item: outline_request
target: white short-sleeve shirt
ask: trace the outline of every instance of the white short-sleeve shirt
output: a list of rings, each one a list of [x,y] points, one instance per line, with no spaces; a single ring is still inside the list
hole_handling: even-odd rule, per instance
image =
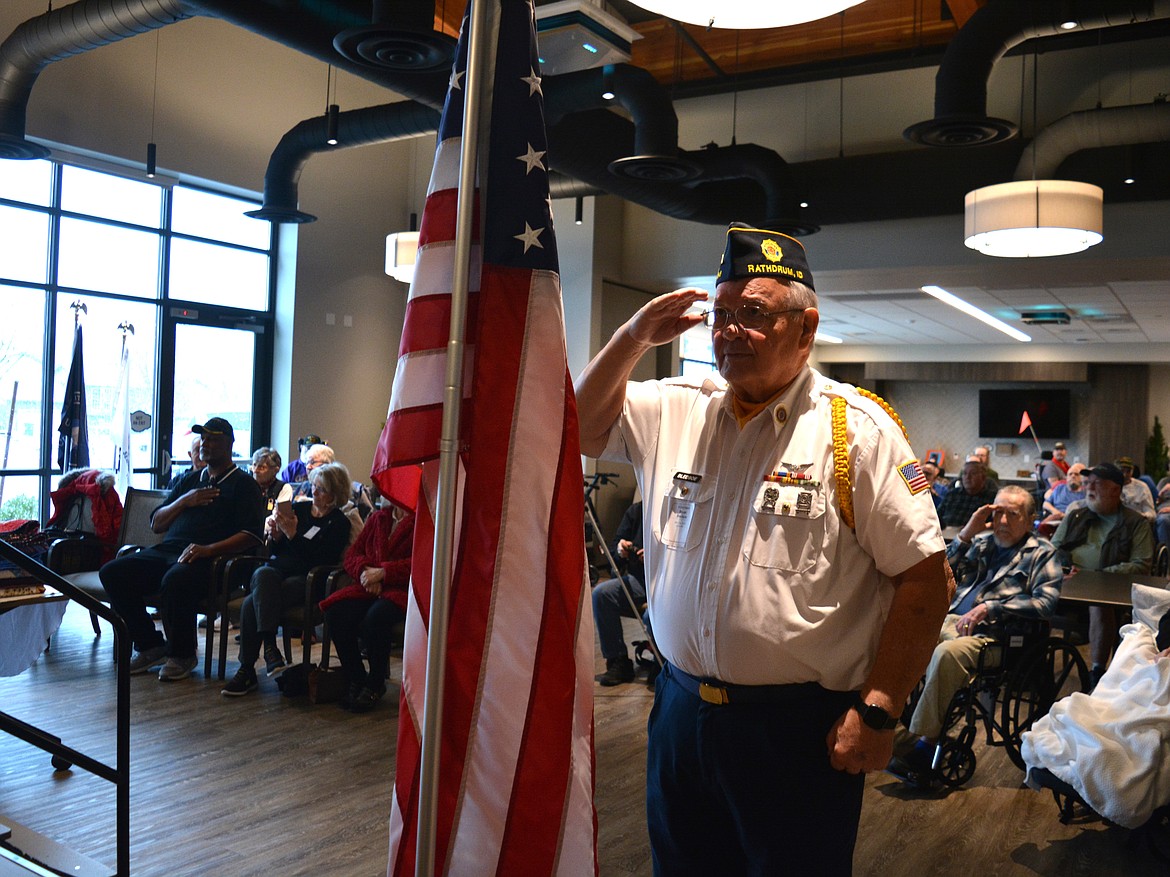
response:
[[[611,431],[603,458],[632,463],[644,498],[644,533],[649,607],[655,642],[669,661],[690,674],[738,684],[778,684],[814,681],[832,690],[858,689],[868,675],[893,595],[892,578],[944,547],[928,485],[914,477],[914,456],[899,427],[878,404],[807,367],[778,399],[739,430],[724,382],[716,377],[700,382],[685,378],[629,384],[623,412]],[[856,531],[841,520],[834,473],[831,404],[834,396],[847,399],[846,418]]]

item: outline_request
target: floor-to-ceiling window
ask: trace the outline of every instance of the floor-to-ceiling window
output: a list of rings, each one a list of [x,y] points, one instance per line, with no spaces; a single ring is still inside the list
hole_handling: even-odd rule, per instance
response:
[[[58,475],[58,430],[78,323],[82,327],[90,465],[109,469],[122,436],[119,401],[123,346],[128,352],[133,484],[149,487],[166,477],[171,457],[186,462],[190,426],[213,415],[225,416],[235,425],[237,454],[243,455],[270,431],[274,241],[270,224],[243,216],[258,203],[202,187],[142,179],[48,160],[0,162],[0,519],[44,517],[49,489]]]

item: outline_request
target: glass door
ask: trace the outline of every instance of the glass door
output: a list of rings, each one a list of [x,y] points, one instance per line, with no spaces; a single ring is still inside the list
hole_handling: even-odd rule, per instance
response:
[[[172,385],[164,388],[161,409],[167,413],[160,465],[161,483],[166,484],[168,462],[172,467],[171,476],[185,471],[190,465],[189,454],[193,437],[191,427],[215,416],[226,418],[232,425],[235,435],[234,455],[238,459],[250,457],[256,435],[267,435],[270,417],[266,388],[270,379],[257,364],[264,361],[265,332],[263,325],[225,315],[217,316],[187,308],[172,308],[167,320],[171,329],[168,345],[164,345],[164,355],[172,357],[173,369],[162,370],[173,375]]]

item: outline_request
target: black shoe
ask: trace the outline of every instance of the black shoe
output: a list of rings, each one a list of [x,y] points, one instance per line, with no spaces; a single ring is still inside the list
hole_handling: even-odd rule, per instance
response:
[[[350,682],[344,695],[340,698],[339,703],[342,709],[350,710],[354,701],[356,700],[364,686],[364,676],[361,680]]]
[[[350,706],[351,711],[357,713],[365,713],[373,710],[385,692],[385,688],[374,689],[367,686],[362,688],[359,692],[352,700]]]
[[[267,676],[272,677],[278,676],[287,669],[287,665],[278,647],[273,646],[264,648],[264,656]]]
[[[244,696],[258,687],[258,679],[254,668],[241,666],[233,677],[221,691],[221,695],[232,697]]]
[[[928,789],[932,787],[936,781],[937,775],[931,767],[935,746],[916,746],[901,756],[893,756],[886,767],[887,772],[906,783],[917,788]]]
[[[596,675],[594,680],[604,687],[610,687],[631,682],[635,679],[635,671],[632,661],[626,656],[606,660],[607,669],[604,673]]]

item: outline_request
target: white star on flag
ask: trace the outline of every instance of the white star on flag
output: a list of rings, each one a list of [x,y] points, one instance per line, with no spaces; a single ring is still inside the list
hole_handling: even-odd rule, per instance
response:
[[[537,240],[545,228],[533,229],[525,221],[525,229],[524,233],[513,236],[514,238],[523,242],[525,254],[533,246],[543,249],[543,245]]]
[[[530,75],[526,77],[521,77],[522,81],[528,84],[530,89],[529,96],[539,93],[543,95],[541,87],[542,77],[538,76],[535,70],[531,70]]]
[[[516,156],[517,160],[526,163],[526,174],[531,172],[535,168],[545,169],[542,160],[545,151],[534,150],[530,142],[525,154],[520,156]]]
[[[465,71],[453,71],[449,81],[449,88],[452,90],[457,90],[461,89],[460,79],[464,76]]]

